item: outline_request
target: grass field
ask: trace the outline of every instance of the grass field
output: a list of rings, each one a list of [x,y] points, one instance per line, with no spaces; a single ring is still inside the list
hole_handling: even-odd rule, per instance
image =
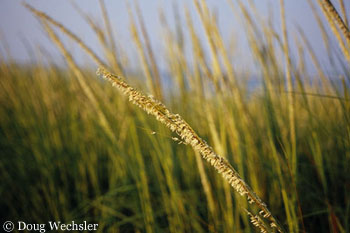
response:
[[[39,61],[35,64],[25,66],[0,59],[0,219],[40,223],[54,220],[99,223],[98,232],[243,232],[276,231],[262,215],[258,205],[250,204],[208,163],[180,136],[172,132],[155,118],[133,104],[108,82],[95,74],[97,67],[104,67],[144,93],[150,94],[164,103],[171,112],[179,114],[192,128],[219,155],[227,159],[240,176],[263,201],[279,223],[283,232],[350,232],[350,54],[350,35],[344,9],[335,12],[330,1],[322,0],[313,2],[323,37],[319,38],[327,49],[330,61],[343,68],[336,75],[328,73],[312,49],[312,43],[300,32],[295,41],[291,41],[285,22],[284,4],[281,0],[280,29],[276,31],[268,22],[258,20],[258,14],[252,2],[248,6],[238,1],[232,2],[233,12],[240,14],[247,27],[246,31],[252,56],[258,70],[257,74],[237,72],[230,59],[235,54],[228,50],[220,33],[212,9],[207,8],[205,1],[193,0],[197,13],[182,9],[184,18],[178,19],[182,26],[173,31],[168,26],[166,32],[168,75],[170,79],[164,78],[154,55],[141,12],[137,8],[130,11],[130,30],[134,42],[123,46],[136,46],[141,70],[128,70],[127,55],[118,52],[104,4],[100,0],[100,6],[104,14],[104,28],[100,27],[88,16],[81,13],[96,33],[105,56],[100,58],[75,34],[49,16],[28,6],[65,58],[67,68],[58,67],[49,61],[49,65],[44,65]],[[62,35],[77,43],[98,65],[84,68],[78,66],[61,39]],[[193,14],[200,17],[205,38],[200,38],[192,22]],[[306,65],[306,60],[316,68],[317,74],[311,76]],[[291,56],[291,44],[296,44],[298,57]],[[192,50],[189,56],[183,43]],[[183,34],[187,35],[190,40],[181,40]]]

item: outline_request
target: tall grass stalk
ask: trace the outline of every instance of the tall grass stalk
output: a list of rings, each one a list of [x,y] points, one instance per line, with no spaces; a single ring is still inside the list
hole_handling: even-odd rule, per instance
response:
[[[171,113],[162,103],[150,96],[145,96],[130,86],[119,77],[112,74],[102,68],[98,68],[97,74],[108,80],[121,91],[124,95],[128,97],[131,102],[155,117],[160,122],[167,126],[172,131],[179,135],[187,144],[191,145],[194,150],[201,154],[203,158],[213,166],[229,183],[241,196],[245,196],[250,204],[255,204],[259,209],[259,214],[264,218],[268,220],[271,228],[274,228],[283,233],[282,229],[268,209],[266,205],[251,189],[242,179],[233,167],[229,163],[226,159],[216,154],[210,146],[202,139],[195,132],[178,114]]]
[[[330,0],[323,0],[319,1],[321,2],[324,8],[328,13],[331,18],[338,27],[339,29],[342,33],[346,40],[348,46],[350,46],[350,32],[345,22],[341,17],[334,6]],[[342,8],[343,10],[344,8],[344,4],[341,4]],[[344,15],[346,15],[345,13]]]
[[[335,8],[332,3],[328,0],[318,0],[318,2],[325,16],[334,35],[337,39],[340,47],[345,57],[350,64],[350,54],[349,50],[350,42],[350,32]],[[341,36],[345,37],[346,42],[345,44]],[[340,30],[340,33],[337,28],[337,26]]]

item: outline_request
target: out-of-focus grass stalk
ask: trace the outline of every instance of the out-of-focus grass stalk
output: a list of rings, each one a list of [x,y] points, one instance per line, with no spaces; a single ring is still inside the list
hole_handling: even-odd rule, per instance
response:
[[[296,147],[297,141],[296,143],[295,114],[295,102],[293,92],[294,91],[292,77],[292,73],[291,75],[292,69],[291,60],[289,50],[289,42],[287,32],[286,18],[285,11],[284,0],[280,0],[280,10],[281,24],[283,40],[283,51],[286,70],[285,71],[287,87],[287,98],[289,122],[289,131],[290,147],[288,152],[287,150],[287,155],[289,166],[291,170],[291,178],[294,183],[297,179],[297,154]],[[299,232],[298,226],[298,222],[295,216],[287,213],[289,230],[291,232]],[[285,202],[286,211],[290,208],[287,208],[290,202],[285,192],[282,192],[282,195]],[[291,201],[294,202],[294,200]]]
[[[196,69],[198,69],[198,73],[196,78],[197,88],[198,86],[200,96],[205,96],[205,90],[208,90],[208,84],[207,84],[209,80],[214,84],[216,91],[217,89],[218,92],[219,88],[217,84],[214,80],[211,72],[206,62],[205,58],[205,54],[198,35],[197,34],[195,30],[191,16],[189,12],[188,8],[185,8],[185,14],[187,26],[189,30],[190,34],[191,41],[193,53],[193,60],[195,60],[194,64],[196,64]],[[200,73],[204,73],[203,74],[206,78],[203,80],[201,77]]]
[[[207,9],[204,1],[201,1],[201,5],[198,0],[193,0],[194,3],[198,14],[200,17],[203,26],[205,30],[206,39],[207,39],[209,46],[211,54],[211,62],[213,75],[213,79],[216,87],[217,85],[220,91],[222,91],[223,77],[222,68],[221,70],[220,63],[218,57],[217,50],[215,46],[214,39],[212,35],[212,19],[209,14],[208,9]]]
[[[305,45],[305,46],[311,57],[312,62],[314,65],[317,71],[317,73],[322,82],[323,85],[322,86],[326,91],[326,93],[329,93],[330,91],[329,85],[330,83],[322,68],[322,67],[309,41],[302,30],[299,30],[299,33],[302,40]]]
[[[122,74],[122,70],[116,56],[117,56],[117,50],[115,40],[113,34],[112,25],[111,27],[110,19],[108,16],[107,11],[104,0],[99,0],[100,6],[102,13],[102,15],[106,30],[108,38],[108,42],[109,42],[107,46],[105,44],[105,50],[108,60],[112,63],[112,67],[117,71],[115,72]]]
[[[218,126],[216,126],[214,116],[214,112],[215,112],[212,107],[208,106],[207,107],[206,112],[208,113],[207,116],[208,125],[210,133],[212,136],[214,150],[218,152],[219,154],[225,158],[228,158],[227,153],[227,148],[225,144],[226,140],[225,139],[227,133],[225,132],[220,132],[219,126],[220,127],[224,127],[220,121]],[[230,187],[225,183],[223,183],[223,187],[225,194],[226,203],[225,218],[226,223],[227,221],[228,229],[233,229],[235,221],[233,213],[234,213]],[[219,115],[224,114],[222,111],[218,110],[216,115]],[[224,109],[220,106],[222,106],[222,101],[220,101],[219,105],[219,109]],[[246,203],[242,203],[241,206],[246,207]]]
[[[213,224],[215,225],[215,221],[219,218],[217,218],[217,213],[214,201],[214,198],[211,187],[206,174],[205,171],[201,156],[200,155],[198,152],[195,152],[196,164],[197,162],[198,170],[200,175],[201,181],[207,200],[209,211],[211,216],[213,220]]]
[[[82,89],[90,101],[93,107],[94,107],[99,118],[99,123],[100,121],[101,126],[109,136],[111,140],[115,140],[115,136],[114,134],[111,130],[111,128],[102,110],[101,109],[97,100],[86,81],[85,80],[83,74],[75,63],[73,58],[53,30],[44,19],[44,20],[40,21],[42,22],[45,29],[52,40],[56,45],[59,49],[65,58],[70,68],[77,78],[78,81],[82,88]]]
[[[110,66],[114,69],[115,69],[115,72],[120,74],[124,74],[121,67],[116,59],[116,57],[113,53],[107,40],[107,36],[105,31],[101,28],[98,25],[93,19],[90,15],[84,12],[73,2],[72,1],[73,6],[79,15],[84,19],[94,32],[97,37],[98,40],[103,49],[105,55]],[[114,46],[114,50],[116,50],[115,45]]]
[[[321,31],[322,36],[322,40],[326,48],[327,53],[330,60],[333,65],[333,56],[330,41],[328,33],[327,33],[325,24],[322,20],[320,14],[317,10],[315,5],[312,0],[308,0],[308,3],[310,6],[315,19],[316,19],[318,26],[318,27]]]
[[[180,31],[173,32],[169,29],[170,27],[162,10],[159,10],[159,18],[162,25],[164,29],[165,44],[170,45],[166,47],[165,52],[166,50],[166,58],[169,68],[170,73],[173,78],[176,82],[180,91],[180,95],[183,100],[187,99],[186,98],[186,91],[192,88],[187,85],[186,79],[186,74],[189,79],[191,79],[191,75],[187,75],[189,73],[189,69],[186,60],[181,40],[177,34]]]
[[[130,134],[132,138],[133,146],[132,145],[133,154],[136,158],[137,164],[137,171],[139,172],[138,177],[135,179],[138,180],[137,184],[138,190],[139,188],[138,194],[140,195],[140,199],[143,200],[142,203],[142,210],[144,214],[145,228],[147,233],[155,232],[154,231],[154,219],[152,207],[151,203],[151,199],[148,184],[148,178],[144,158],[142,155],[141,147],[139,143],[140,141],[134,124],[130,124]]]
[[[296,178],[297,161],[296,154],[296,143],[295,120],[295,107],[293,91],[294,91],[293,85],[292,74],[292,68],[290,55],[289,50],[289,41],[287,33],[286,17],[285,12],[284,0],[280,0],[281,25],[283,37],[283,52],[285,59],[285,65],[286,69],[285,71],[287,87],[288,96],[289,116],[290,137],[291,145],[290,164],[292,171],[292,176]]]
[[[97,65],[104,67],[107,67],[102,60],[77,36],[61,24],[50,17],[44,13],[38,10],[37,10],[28,4],[27,3],[23,3],[23,5],[38,17],[38,18],[43,19],[59,28],[65,34],[79,45],[87,54],[91,56],[91,58],[95,61]]]
[[[242,147],[243,144],[252,144],[253,140],[249,128],[251,125],[251,119],[250,114],[246,107],[244,98],[242,97],[244,94],[238,83],[239,83],[234,69],[229,58],[226,47],[225,46],[216,21],[208,7],[206,1],[195,1],[197,11],[199,14],[207,36],[208,43],[215,49],[215,56],[212,57],[215,64],[217,59],[218,60],[222,61],[223,68],[220,67],[220,62],[218,62],[220,69],[218,75],[222,75],[220,83],[220,88],[223,92],[223,93],[219,100],[221,108],[225,108],[222,99],[226,93],[231,93],[233,97],[233,110],[235,113],[229,118],[233,120],[234,129],[234,135],[237,135],[239,148],[237,150],[238,154],[233,159],[237,161],[239,173],[245,174],[245,166],[243,165],[244,157],[256,154],[253,147]],[[254,174],[250,177],[254,182]],[[212,51],[210,55],[214,54]]]
[[[341,10],[343,17],[343,19],[345,26],[349,28],[348,15],[347,11],[346,13],[346,8],[344,2],[344,0],[339,0],[339,2]]]
[[[139,57],[142,67],[144,73],[146,77],[147,85],[148,89],[150,90],[153,95],[157,95],[157,85],[156,85],[151,72],[143,45],[141,41],[141,40],[133,14],[130,6],[128,6],[128,10],[130,23],[129,25],[131,33],[132,38],[136,46]]]
[[[136,12],[142,35],[144,39],[145,45],[146,50],[151,64],[152,74],[154,79],[155,91],[155,95],[158,99],[163,100],[162,85],[162,83],[159,70],[156,61],[155,55],[154,55],[150,40],[147,31],[142,15],[142,14],[137,3],[137,0],[134,0],[135,4]]]
[[[241,1],[238,1],[239,6],[238,9],[240,9],[243,15],[243,23],[248,24],[247,31],[249,44],[253,52],[253,54],[257,59],[261,66],[263,74],[263,80],[267,85],[269,87],[268,90],[273,89],[273,82],[269,75],[269,74],[273,68],[273,64],[270,60],[270,54],[258,47],[261,45],[260,37],[261,35],[253,20],[253,17],[249,14],[248,10]],[[251,146],[244,148],[240,148],[238,151],[244,156],[236,163],[241,164],[238,168],[242,169],[244,162],[244,157],[249,156],[253,160],[259,158],[259,153],[254,148],[254,143],[252,139],[253,134],[249,129],[253,125],[242,127],[241,131],[238,130],[234,138],[241,138],[240,134],[243,134],[246,139],[238,144],[246,144]],[[230,3],[235,15],[238,19],[239,12],[235,9],[237,9],[233,4],[232,0]],[[248,173],[251,174],[256,172],[252,171],[257,168],[254,166],[248,166]],[[272,99],[271,96],[274,95],[274,92],[266,92],[270,96],[270,100]],[[258,178],[252,175],[251,180],[253,181]],[[254,187],[258,188],[256,181]],[[243,151],[246,151],[246,154],[243,154]],[[241,172],[244,170],[238,170]],[[238,126],[234,127],[237,128]]]

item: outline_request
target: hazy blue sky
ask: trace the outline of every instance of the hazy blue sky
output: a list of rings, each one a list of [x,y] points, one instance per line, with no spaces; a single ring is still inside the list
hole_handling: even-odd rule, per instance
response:
[[[5,37],[14,59],[20,62],[26,62],[30,61],[22,41],[23,38],[33,45],[39,45],[51,53],[54,57],[58,54],[57,51],[47,38],[36,19],[22,6],[20,0],[0,0],[0,30],[1,42]],[[82,38],[91,47],[96,51],[101,51],[96,38],[89,27],[74,9],[69,0],[32,0],[27,2],[36,8],[46,13],[66,26]],[[310,40],[312,40],[314,49],[317,50],[320,56],[325,55],[320,33],[306,0],[286,0],[286,10],[288,23],[291,27],[290,34],[294,33],[294,25],[298,25],[304,29]],[[144,15],[146,26],[152,36],[152,42],[158,56],[162,56],[162,40],[158,14],[158,10],[160,7],[164,8],[170,22],[172,22],[172,5],[175,0],[139,0],[140,7]],[[124,48],[131,53],[134,46],[130,39],[130,34],[128,28],[128,16],[126,4],[127,0],[105,0],[109,15],[112,21],[118,42],[123,45]],[[216,8],[219,16],[220,27],[226,38],[234,32],[238,44],[242,50],[246,49],[243,33],[244,25],[234,17],[232,10],[228,5],[226,0],[207,0],[208,4]],[[256,0],[257,7],[264,16],[268,17],[269,12],[274,12],[275,18],[279,21],[279,0]],[[96,19],[101,19],[99,4],[97,0],[75,0],[75,2],[83,11],[88,13]],[[80,63],[85,62],[87,59],[73,43],[67,40],[67,45],[73,52]],[[191,0],[179,0],[175,2],[180,6],[187,5],[191,11],[195,14],[193,4]],[[346,8],[350,10],[349,3]],[[0,51],[5,51],[1,46]]]

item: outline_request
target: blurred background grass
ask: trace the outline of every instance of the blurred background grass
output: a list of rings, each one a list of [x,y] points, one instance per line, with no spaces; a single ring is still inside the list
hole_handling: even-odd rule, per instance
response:
[[[248,6],[239,1],[228,4],[245,23],[250,52],[258,71],[253,73],[237,71],[230,58],[236,54],[224,42],[216,22],[215,11],[207,7],[205,1],[193,1],[197,12],[189,12],[184,8],[185,17],[180,19],[175,30],[167,24],[165,15],[159,12],[163,22],[167,55],[164,59],[169,68],[166,75],[159,70],[141,14],[137,7],[129,9],[130,31],[134,42],[123,46],[136,46],[140,62],[140,70],[128,70],[128,57],[117,49],[111,30],[111,23],[104,12],[104,26],[100,26],[86,15],[86,19],[96,33],[105,55],[100,61],[143,91],[159,98],[174,112],[178,113],[222,156],[226,157],[258,195],[267,203],[271,211],[289,232],[350,232],[350,179],[348,174],[350,163],[350,138],[349,63],[346,52],[339,47],[342,42],[332,43],[328,39],[336,35],[327,29],[326,21],[320,21],[320,29],[324,34],[322,40],[329,53],[327,59],[341,68],[336,75],[328,73],[314,53],[308,40],[301,31],[292,42],[266,21],[259,20],[259,14],[253,3]],[[49,37],[59,47],[69,68],[57,66],[53,60],[38,51],[32,53],[37,59],[36,64],[22,65],[2,58],[0,65],[0,198],[1,219],[39,223],[55,220],[64,222],[75,221],[99,222],[99,232],[256,232],[245,211],[249,204],[233,191],[213,169],[202,162],[200,157],[151,117],[132,105],[109,84],[97,78],[92,67],[78,67],[61,38],[67,36],[63,27],[57,27],[54,20],[37,14]],[[206,38],[200,38],[192,22],[192,14],[199,14]],[[309,75],[305,60],[311,61],[316,68],[317,75]],[[296,57],[289,54],[290,43],[296,43]],[[315,5],[315,17],[325,18],[322,12],[316,10],[320,5]],[[346,49],[350,46],[344,38],[343,42]],[[100,1],[101,10],[105,9],[104,2]],[[191,39],[183,40],[184,33]],[[284,14],[281,10],[282,28]]]

